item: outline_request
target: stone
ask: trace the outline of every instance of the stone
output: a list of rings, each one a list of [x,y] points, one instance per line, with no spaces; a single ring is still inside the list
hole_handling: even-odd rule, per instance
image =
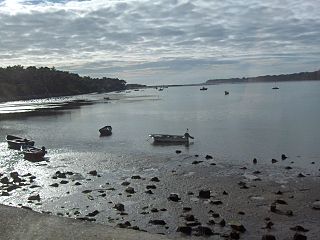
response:
[[[290,229],[294,231],[304,232],[308,232],[310,230],[303,228],[305,227],[303,227],[299,225],[296,226],[291,228]]]
[[[190,207],[183,207],[183,211],[187,212],[192,210],[192,208]]]
[[[208,161],[208,159],[212,159],[214,158],[210,155],[206,155],[205,157]]]
[[[166,222],[163,220],[150,220],[149,223],[155,225],[166,225]]]
[[[299,172],[298,177],[302,178],[300,177],[306,177],[304,174],[300,173]]]
[[[221,205],[224,203],[222,201],[218,200],[214,200],[210,201],[210,204],[215,205]]]
[[[54,183],[48,186],[54,187],[58,187],[60,185],[58,183]]]
[[[209,199],[210,197],[210,192],[211,194],[210,190],[200,190],[199,193],[199,198]]]
[[[181,199],[178,194],[174,193],[171,193],[168,198],[168,200],[172,201],[177,202],[180,200],[181,200]]]
[[[320,201],[319,200],[312,203],[312,208],[316,210],[320,210]]]
[[[158,188],[154,185],[147,185],[146,188],[149,189],[155,189]]]
[[[86,194],[92,192],[92,190],[86,190],[82,191],[82,193]]]
[[[82,185],[80,182],[75,182],[77,183],[73,184],[77,186]]]
[[[199,226],[194,230],[196,230],[199,236],[212,236],[214,234],[212,230],[208,227],[204,226]]]
[[[130,185],[130,182],[126,181],[121,183],[122,186],[126,186]]]
[[[185,220],[188,221],[195,221],[195,219],[194,215],[190,214],[188,214],[185,216]]]
[[[123,204],[119,203],[118,203],[116,204],[115,204],[114,208],[118,210],[119,211],[124,211],[125,209]]]
[[[65,180],[63,180],[59,183],[62,184],[67,184],[69,182]]]
[[[277,199],[275,202],[275,203],[285,205],[287,205],[287,202],[281,199]]]
[[[129,187],[127,188],[126,188],[125,192],[126,190],[126,192],[131,194],[135,193],[135,191],[133,187]]]
[[[149,190],[145,191],[145,193],[149,194],[153,194],[152,190]]]
[[[28,200],[33,201],[40,201],[40,195],[38,194],[36,195],[30,196],[28,199]]]
[[[235,224],[230,224],[231,228],[242,233],[243,233],[247,230],[246,229],[242,224],[238,224],[234,223]]]
[[[119,223],[118,222],[117,227],[123,228],[126,228],[131,226],[131,223],[128,221],[127,221],[123,223]]]
[[[9,184],[10,183],[8,177],[3,177],[1,180],[0,178],[0,182],[4,184]]]
[[[270,234],[267,234],[262,236],[262,240],[276,240],[275,236]]]
[[[224,227],[226,224],[225,220],[223,218],[219,223],[220,226]]]
[[[307,237],[306,236],[299,233],[295,233],[294,238],[293,236],[293,240],[307,240]]]
[[[141,179],[141,176],[137,175],[135,175],[130,178],[132,179]]]
[[[150,211],[154,213],[157,212],[158,212],[160,211],[156,208],[152,208]]]
[[[156,182],[160,182],[159,178],[157,177],[153,177],[153,179],[152,177],[150,181]]]
[[[257,159],[255,157],[253,160],[254,165],[255,164],[257,164]]]
[[[204,161],[198,161],[196,160],[191,163],[195,165],[203,162]]]
[[[238,232],[234,231],[233,230],[230,234],[230,238],[233,239],[240,239],[240,234]]]
[[[229,194],[225,191],[224,190],[222,194],[224,195],[228,195]]]
[[[175,152],[178,154],[182,153],[181,152],[181,150],[176,150]]]
[[[281,158],[283,160],[287,159],[287,157],[284,153],[283,155],[282,153]]]
[[[179,226],[176,231],[179,232],[180,232],[187,235],[191,235],[192,232],[192,228],[188,226]]]
[[[285,169],[287,170],[291,170],[293,168],[289,166],[286,166]]]
[[[274,159],[272,159],[271,162],[274,163],[278,162],[278,160]]]
[[[88,173],[89,174],[93,176],[97,176],[98,174],[96,170],[93,170]]]
[[[98,212],[100,211],[96,210],[92,212],[87,214],[86,216],[91,217],[93,217],[97,215],[98,214],[100,213]]]

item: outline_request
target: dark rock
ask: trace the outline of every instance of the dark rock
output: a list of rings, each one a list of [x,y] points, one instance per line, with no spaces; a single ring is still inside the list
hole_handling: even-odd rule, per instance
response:
[[[75,218],[77,219],[85,221],[93,222],[97,220],[93,218],[83,217],[79,217],[81,218]]]
[[[160,211],[164,211],[163,212],[168,210],[165,208],[161,208]]]
[[[299,172],[298,177],[306,177],[304,174],[300,173]]]
[[[276,206],[276,205],[274,202],[272,205],[271,203],[270,210],[272,212],[276,212],[277,211]]]
[[[245,215],[245,212],[241,211],[239,211],[238,214],[241,215]]]
[[[303,227],[299,225],[296,226],[291,228],[290,229],[294,231],[304,232],[308,232],[310,230],[303,228],[305,227]]]
[[[100,211],[96,210],[92,212],[87,214],[86,216],[91,217],[93,217],[97,215],[98,214],[100,213],[98,212]]]
[[[116,205],[113,207],[119,211],[124,211],[125,209],[124,210],[124,205],[120,203],[116,203],[118,204],[114,204]]]
[[[122,186],[126,186],[130,185],[130,182],[126,181],[121,183]]]
[[[27,206],[22,206],[21,208],[29,210],[32,210],[32,208]]]
[[[210,192],[211,194],[210,190],[200,190],[199,193],[199,198],[209,199],[210,197]]]
[[[307,237],[306,236],[299,233],[295,233],[294,238],[293,236],[293,240],[307,240]]]
[[[185,216],[185,220],[188,221],[195,221],[195,219],[194,215],[190,214],[189,214]]]
[[[222,194],[224,195],[228,195],[229,194],[225,191],[224,190]]]
[[[8,177],[3,177],[1,180],[0,178],[0,182],[3,184],[9,184],[10,183]]]
[[[218,213],[213,212],[212,215],[212,217],[217,218],[221,217],[220,216],[220,214]]]
[[[283,160],[287,159],[287,157],[284,153],[283,155],[282,153],[281,158]]]
[[[210,201],[210,204],[215,205],[219,205],[223,204],[223,202],[219,200],[214,200]]]
[[[7,192],[3,191],[1,194],[1,196],[9,196],[11,195]]]
[[[60,185],[58,183],[54,183],[48,186],[54,187],[58,187]]]
[[[166,225],[166,222],[163,220],[150,220],[149,223],[155,225]]]
[[[82,193],[86,194],[92,192],[92,190],[86,190],[82,191]]]
[[[247,230],[246,229],[242,224],[231,224],[231,226],[230,224],[231,228],[242,233],[243,233]]]
[[[127,188],[126,188],[125,192],[126,190],[126,192],[131,194],[135,193],[135,191],[133,187],[129,187]]]
[[[135,175],[130,178],[132,179],[141,179],[141,176],[137,175]]]
[[[93,176],[97,176],[98,174],[96,170],[93,170],[88,173],[89,174]]]
[[[284,168],[287,170],[291,170],[293,168],[289,166],[288,166]]]
[[[187,226],[193,227],[201,225],[201,223],[197,221],[192,221],[194,222],[187,222],[186,225]]]
[[[262,172],[260,171],[256,170],[258,171],[254,171],[253,174],[260,174]]]
[[[287,205],[287,202],[281,199],[277,199],[275,202],[275,203],[285,205]]]
[[[282,195],[284,193],[282,192],[280,190],[275,193],[277,195]]]
[[[150,181],[156,182],[160,182],[159,178],[157,177],[153,177],[153,179],[152,177]]]
[[[274,159],[272,159],[271,162],[274,163],[278,162],[278,160]]]
[[[191,163],[195,165],[203,162],[204,161],[198,161],[196,160]]]
[[[255,157],[253,160],[254,165],[255,164],[257,163],[257,159]]]
[[[194,155],[195,157],[199,157],[199,155],[197,154]]]
[[[198,226],[195,230],[195,232],[196,230],[199,236],[212,236],[214,234],[212,230],[208,227],[204,226]]]
[[[270,221],[268,222],[267,223],[265,228],[267,229],[271,229],[274,224],[274,223]]]
[[[156,208],[152,208],[150,211],[154,213],[157,212],[158,212],[160,211]]]
[[[154,185],[147,185],[146,188],[149,189],[155,189],[158,188]]]
[[[65,180],[63,180],[59,183],[62,184],[67,184],[69,182]]]
[[[182,153],[181,152],[181,150],[176,150],[175,152],[178,154]]]
[[[83,185],[79,182],[77,182],[73,185],[79,186],[77,185]]]
[[[180,200],[181,200],[181,199],[178,194],[174,193],[171,193],[168,198],[168,200],[172,201],[177,202]]]
[[[194,195],[194,193],[190,191],[189,192],[188,190],[187,195]]]
[[[214,158],[210,155],[206,155],[205,157],[208,161],[208,159],[212,159]]]
[[[30,196],[28,199],[28,200],[33,201],[40,201],[40,195],[38,194],[36,195]]]
[[[56,172],[54,177],[59,178],[66,178],[66,174],[59,171]]]
[[[179,232],[180,232],[187,235],[191,235],[192,231],[192,228],[187,226],[179,226],[176,231]]]
[[[215,165],[217,164],[215,163],[210,163],[210,165],[214,166]]]
[[[248,167],[242,167],[239,169],[244,170],[248,169],[246,168]]]
[[[149,194],[153,194],[152,190],[149,190],[145,191],[145,193]]]
[[[273,235],[267,234],[262,236],[262,240],[276,240],[275,236]]]
[[[126,228],[131,226],[131,223],[128,221],[124,222],[126,223],[119,223],[118,222],[117,227],[123,228]]]
[[[187,212],[192,210],[192,208],[190,207],[183,207],[183,211]]]
[[[230,234],[230,239],[240,239],[240,234],[238,232],[234,231],[233,230]]]
[[[226,224],[225,220],[223,218],[219,223],[220,226],[224,227]]]

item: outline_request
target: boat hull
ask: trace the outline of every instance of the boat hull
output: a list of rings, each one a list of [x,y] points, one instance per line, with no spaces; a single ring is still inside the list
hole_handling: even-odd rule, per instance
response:
[[[177,144],[185,144],[189,143],[189,139],[184,136],[180,135],[173,135],[155,134],[150,134],[149,136],[154,139],[154,143],[160,143]]]
[[[47,151],[33,147],[22,147],[22,152],[24,156],[24,159],[28,160],[32,162],[36,162],[43,161],[44,159],[44,157],[47,152]]]
[[[7,135],[6,138],[8,145],[8,147],[12,149],[19,150],[24,146],[34,146],[35,142],[31,140],[11,135]]]

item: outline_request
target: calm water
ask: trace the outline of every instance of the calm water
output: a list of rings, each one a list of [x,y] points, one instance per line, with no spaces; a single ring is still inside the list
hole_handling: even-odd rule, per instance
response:
[[[103,159],[108,153],[123,157],[124,161],[152,156],[165,156],[173,153],[177,148],[188,154],[212,154],[218,159],[232,163],[243,163],[255,157],[264,162],[270,162],[270,158],[278,158],[283,152],[301,166],[308,165],[313,161],[320,162],[320,130],[319,126],[320,118],[320,82],[291,82],[279,84],[280,90],[272,90],[272,84],[266,83],[244,84],[232,84],[209,86],[207,91],[199,91],[200,87],[179,87],[165,89],[161,92],[154,89],[117,94],[84,95],[76,99],[96,100],[95,104],[82,106],[76,109],[56,110],[56,115],[21,117],[8,120],[0,119],[0,135],[2,143],[1,147],[3,151],[7,151],[4,139],[6,134],[14,134],[26,136],[33,138],[39,146],[45,145],[49,150],[49,157],[53,160],[57,154],[68,154],[77,159],[82,154],[90,153],[90,158]],[[195,137],[194,143],[187,148],[183,146],[153,146],[147,135],[152,133],[183,134],[188,127],[191,135]],[[16,111],[23,109],[27,111],[49,105],[53,106],[57,103],[57,99],[42,101],[28,101],[6,104],[0,104],[0,113]],[[110,137],[99,137],[98,129],[105,125],[112,125],[114,134]],[[103,100],[106,95],[116,100],[109,101]],[[231,95],[224,96],[224,90],[228,90]],[[10,158],[10,153],[4,155]]]

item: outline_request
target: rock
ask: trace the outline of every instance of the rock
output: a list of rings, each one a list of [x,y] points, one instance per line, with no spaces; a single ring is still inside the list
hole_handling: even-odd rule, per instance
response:
[[[199,236],[212,236],[214,234],[212,230],[208,227],[204,226],[199,226],[194,230],[196,230]]]
[[[192,210],[192,208],[190,207],[183,207],[183,211],[187,212]]]
[[[126,190],[126,192],[131,194],[135,193],[135,191],[133,187],[129,187],[127,188],[126,188],[125,192]]]
[[[274,224],[274,223],[270,221],[268,222],[267,223],[265,228],[267,229],[271,229]]]
[[[241,215],[245,215],[245,212],[241,211],[239,211],[238,214]]]
[[[320,210],[320,201],[319,200],[312,203],[312,208],[316,210]]]
[[[262,236],[262,240],[276,240],[275,236],[270,234],[267,234]]]
[[[152,208],[150,211],[154,213],[157,212],[158,212],[160,211],[156,208]]]
[[[293,168],[289,166],[286,166],[285,169],[287,170],[291,170]]]
[[[122,186],[126,186],[130,185],[130,182],[126,181],[121,183]]]
[[[118,222],[117,227],[122,228],[126,228],[131,226],[131,223],[128,221],[124,222],[126,223],[119,223]]]
[[[279,162],[275,159],[272,159],[271,162],[274,163]]]
[[[7,192],[3,191],[1,194],[1,196],[9,196],[11,195]]]
[[[199,157],[199,155],[197,154],[194,155],[195,157]]]
[[[220,216],[220,214],[218,213],[212,212],[212,217],[217,218],[221,217]]]
[[[256,170],[258,171],[254,171],[253,174],[260,174],[262,172],[260,171]]]
[[[287,157],[284,153],[283,155],[282,153],[281,158],[283,160],[287,159]]]
[[[205,157],[208,161],[208,159],[212,159],[214,158],[210,155],[206,155]]]
[[[303,228],[305,227],[303,227],[299,225],[296,226],[291,228],[290,229],[294,231],[304,232],[308,232],[310,230]]]
[[[145,193],[149,194],[153,194],[152,190],[149,190],[145,191]]]
[[[298,177],[302,178],[300,177],[306,177],[304,174],[300,173],[299,172]]]
[[[276,206],[276,205],[274,202],[272,205],[271,203],[270,210],[272,212],[276,212],[277,211]]]
[[[275,203],[285,205],[287,205],[287,202],[281,199],[277,199],[275,202]]]
[[[188,226],[179,226],[176,231],[179,232],[180,232],[187,235],[191,235],[192,232],[192,228]]]
[[[306,236],[299,233],[295,233],[294,238],[293,236],[293,240],[307,240],[307,237]]]
[[[4,178],[0,179],[0,182],[3,184],[9,184],[10,183],[8,178],[6,177],[2,177]]]
[[[224,190],[222,194],[224,195],[228,195],[229,194],[225,191]]]
[[[59,183],[62,184],[67,184],[69,182],[65,180],[63,180]]]
[[[66,174],[59,171],[56,172],[54,177],[59,178],[66,178]]]
[[[115,204],[114,208],[118,210],[119,211],[124,211],[125,209],[123,204],[119,203],[118,203],[116,204]]]
[[[230,239],[240,239],[240,234],[238,232],[234,231],[233,230],[230,234]]]
[[[182,153],[181,152],[181,150],[176,150],[175,152],[178,154]]]
[[[175,201],[173,202],[178,202],[180,199],[181,201],[181,199],[178,194],[174,193],[171,193],[168,198],[168,200]]]
[[[221,205],[224,203],[222,201],[218,200],[214,200],[210,201],[210,204],[215,205]]]
[[[58,187],[60,185],[57,183],[55,183],[48,186],[54,187]]]
[[[244,233],[246,230],[246,228],[241,224],[230,224],[231,228],[242,233]]]
[[[163,212],[168,210],[165,208],[161,208],[160,211],[164,211]]]
[[[166,225],[166,222],[163,220],[150,220],[149,223],[155,225]]]
[[[38,194],[36,195],[30,196],[28,199],[28,200],[33,201],[40,201],[40,195]]]
[[[130,178],[132,179],[141,179],[141,176],[137,175],[135,175]]]
[[[195,221],[195,219],[194,215],[190,214],[188,214],[185,216],[185,220],[188,221]]]
[[[16,189],[20,188],[21,187],[16,185],[12,185],[10,186],[6,189],[8,193],[9,192],[10,192]],[[29,187],[32,188],[32,187],[33,186]]]
[[[282,192],[280,190],[275,193],[277,195],[282,195],[284,193]]]
[[[242,167],[239,169],[244,170],[248,169],[246,168],[248,167]]]
[[[75,182],[77,183],[73,184],[77,186],[82,185],[80,182]]]
[[[220,226],[224,227],[226,224],[225,220],[223,218],[219,223]]]
[[[159,178],[158,177],[154,177],[149,180],[155,182],[160,182]]]
[[[191,163],[195,165],[203,162],[204,161],[198,161],[196,160]]]
[[[82,193],[86,194],[92,192],[92,190],[86,190],[82,191]]]
[[[184,223],[187,225],[185,226],[193,227],[201,225],[201,223],[197,221],[192,221]]]
[[[200,190],[199,193],[199,198],[209,199],[210,197],[210,192],[211,194],[210,190]]]
[[[158,188],[154,185],[147,185],[146,188],[149,189],[155,189]]]
[[[253,160],[254,165],[255,164],[257,164],[257,159],[255,157]]]
[[[89,174],[93,176],[97,176],[98,174],[96,170],[93,170],[88,173]]]
[[[98,214],[100,213],[98,212],[100,211],[96,210],[92,212],[87,214],[86,216],[91,217],[93,217],[97,215]]]

